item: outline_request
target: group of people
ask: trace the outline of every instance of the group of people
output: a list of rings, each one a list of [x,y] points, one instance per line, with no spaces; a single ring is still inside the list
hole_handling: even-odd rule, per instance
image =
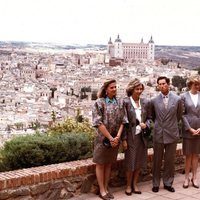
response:
[[[159,192],[162,162],[164,164],[162,176],[164,188],[171,192],[176,192],[172,185],[174,180],[174,163],[177,143],[180,137],[180,126],[183,140],[183,153],[185,156],[185,179],[183,184],[183,188],[188,188],[191,180],[192,187],[199,188],[197,177],[198,157],[200,150],[200,82],[199,76],[189,78],[187,82],[188,91],[179,96],[170,90],[170,79],[164,76],[157,78],[157,85],[160,92],[157,96],[149,100],[142,98],[141,95],[144,90],[144,85],[139,79],[135,79],[129,82],[126,89],[127,97],[121,98],[117,98],[117,84],[115,79],[105,81],[97,94],[98,98],[93,107],[93,125],[96,129],[96,135],[94,143],[93,162],[96,163],[96,175],[99,187],[99,197],[105,200],[109,200],[115,198],[108,187],[110,176],[112,163],[116,161],[120,142],[122,144],[125,154],[124,165],[126,172],[127,186],[126,184],[125,195],[132,195],[132,193],[141,194],[137,184],[141,168],[146,168],[147,160],[147,143],[145,135],[149,132],[150,126],[153,126],[153,165],[152,172],[153,176],[152,183],[152,192]],[[190,170],[193,174],[190,180]]]

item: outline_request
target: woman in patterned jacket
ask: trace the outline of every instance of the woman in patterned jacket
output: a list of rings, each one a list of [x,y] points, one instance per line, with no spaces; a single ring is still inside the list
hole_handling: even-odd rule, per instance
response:
[[[118,152],[119,144],[120,139],[123,128],[124,113],[122,100],[116,97],[117,88],[116,85],[116,80],[112,79],[113,80],[107,80],[103,85],[100,90],[98,94],[98,98],[95,103],[93,109],[92,115],[93,119],[93,125],[96,129],[96,136],[94,144],[93,160],[96,164],[96,173],[97,179],[99,186],[100,192],[99,197],[105,200],[113,199],[115,197],[108,191],[108,184],[110,177],[111,168],[111,164],[116,161]]]

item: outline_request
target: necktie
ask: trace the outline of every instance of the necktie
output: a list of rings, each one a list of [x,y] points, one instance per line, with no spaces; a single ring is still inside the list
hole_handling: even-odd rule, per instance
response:
[[[167,109],[168,103],[168,96],[163,96],[163,101],[165,108],[166,109]]]

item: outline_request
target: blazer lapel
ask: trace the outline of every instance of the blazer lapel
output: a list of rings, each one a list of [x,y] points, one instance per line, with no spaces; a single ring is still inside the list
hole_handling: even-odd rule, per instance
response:
[[[199,112],[200,114],[200,91],[198,94],[198,101],[196,109],[197,110],[197,114],[200,116]]]
[[[185,97],[189,100],[187,101],[190,101],[191,104],[193,109],[196,110],[198,106],[200,103],[200,98],[199,100],[200,96],[198,93],[198,100],[197,107],[195,107],[194,102],[193,102],[190,94],[189,93],[189,92],[186,93],[187,97]]]
[[[164,104],[162,95],[160,93],[160,103],[162,107],[163,115],[164,117],[167,116],[170,111],[171,107],[172,108],[174,101],[173,94],[172,96],[171,92],[169,92],[168,97],[168,102],[167,107],[166,109]]]
[[[131,122],[133,123],[135,121],[136,115],[135,110],[131,102],[130,98],[129,97],[129,102],[128,100],[130,110],[129,111],[129,117]]]
[[[197,116],[199,116],[200,110],[200,93],[198,93],[198,100],[196,108],[193,102],[190,94],[189,93],[188,91],[186,94],[187,96],[186,97],[192,106],[192,108],[193,112],[197,114]]]
[[[169,110],[172,106],[174,102],[173,96],[172,96],[170,92],[169,91],[168,99],[168,103],[167,110]]]
[[[145,115],[147,115],[144,109],[145,107],[144,103],[145,103],[143,98],[140,98],[141,110],[141,121],[144,122],[145,121],[147,116]]]

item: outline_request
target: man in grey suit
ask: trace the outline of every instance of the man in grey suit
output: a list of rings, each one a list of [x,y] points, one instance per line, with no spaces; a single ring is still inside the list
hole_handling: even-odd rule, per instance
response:
[[[175,190],[172,186],[174,178],[174,162],[176,151],[177,142],[179,138],[179,131],[178,124],[181,119],[183,108],[181,98],[177,95],[169,91],[170,85],[170,79],[164,76],[160,76],[157,80],[158,87],[161,93],[150,101],[150,114],[154,122],[153,147],[154,152],[153,161],[153,185],[152,192],[158,192],[159,190],[161,174],[161,170],[162,160],[164,160],[163,180],[164,188],[165,189],[171,192],[175,192]]]

